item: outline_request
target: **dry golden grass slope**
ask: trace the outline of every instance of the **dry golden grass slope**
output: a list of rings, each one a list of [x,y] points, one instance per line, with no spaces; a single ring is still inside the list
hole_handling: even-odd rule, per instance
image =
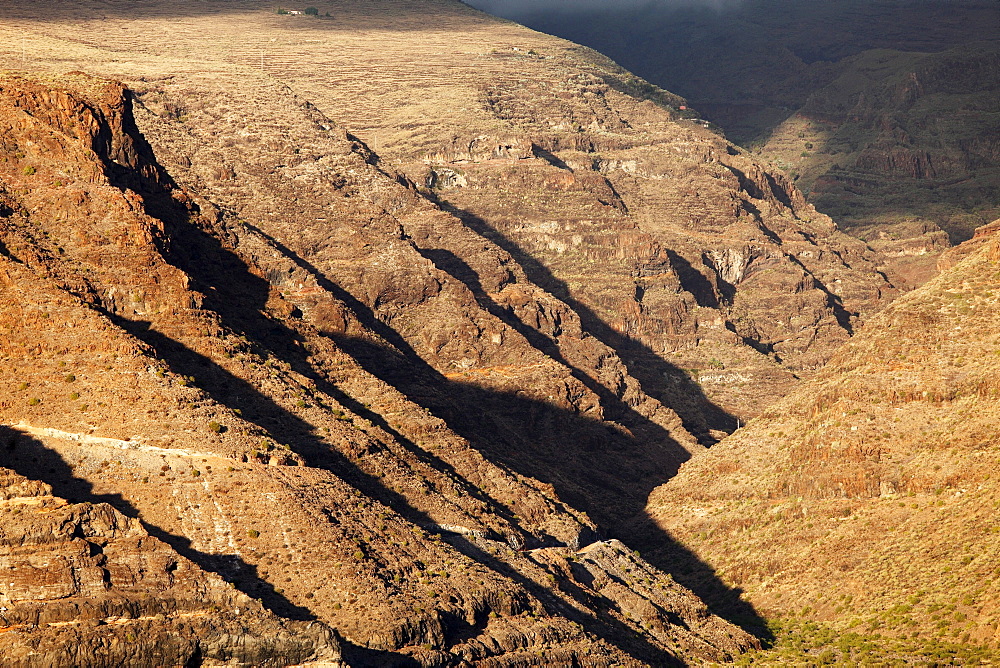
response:
[[[794,617],[828,623],[839,633],[850,631],[900,638],[996,644],[1000,639],[1000,529],[996,514],[1000,504],[998,419],[1000,412],[1000,247],[993,223],[951,259],[958,262],[932,281],[896,301],[874,318],[811,380],[702,457],[683,465],[679,475],[650,495],[649,513],[657,524],[710,562],[726,581],[745,590],[747,598],[773,617]]]

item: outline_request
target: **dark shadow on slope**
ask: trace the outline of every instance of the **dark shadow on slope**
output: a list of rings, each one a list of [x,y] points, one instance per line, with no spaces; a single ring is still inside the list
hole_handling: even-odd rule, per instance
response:
[[[604,386],[565,360],[555,344],[486,296],[474,270],[448,251],[428,252],[430,257],[471,287],[481,306],[523,335],[530,344],[568,367],[576,378],[601,398],[606,418],[621,421],[627,428],[628,435],[596,420],[577,416],[525,396],[492,392],[471,384],[453,383],[422,359],[397,332],[385,324],[366,306],[285,245],[264,235],[273,245],[313,277],[319,285],[346,304],[362,324],[392,346],[361,338],[334,337],[340,347],[353,356],[368,372],[401,391],[410,400],[427,409],[496,462],[556,486],[561,498],[608,526],[641,511],[649,491],[672,476],[689,455],[664,429],[631,409]],[[375,413],[363,413],[438,468],[454,475],[452,467],[409,442]],[[621,463],[612,451],[627,455],[640,462],[626,476],[619,470]],[[286,358],[298,372],[316,378],[305,361]],[[590,470],[595,457],[609,459],[596,473]],[[232,307],[232,299],[211,306],[217,310]],[[334,394],[337,389],[319,382],[320,389]],[[563,461],[566,453],[580,452],[571,462]],[[593,500],[600,496],[608,501],[603,508]],[[234,320],[223,318],[230,326]],[[552,434],[563,434],[553,440]]]
[[[625,363],[630,373],[640,384],[646,393],[677,412],[687,429],[704,445],[711,445],[716,442],[710,431],[734,432],[737,427],[737,418],[713,403],[685,372],[672,365],[643,343],[614,329],[586,305],[572,297],[565,282],[555,277],[549,269],[514,242],[481,218],[438,199],[438,204],[463,221],[468,227],[496,244],[511,255],[524,269],[529,280],[559,298],[571,307],[581,320],[584,330],[618,353]],[[691,286],[701,294],[712,286],[699,284]],[[687,279],[698,281],[693,275],[688,275]],[[700,278],[707,284],[707,280],[699,273]],[[698,272],[688,264],[691,272]]]
[[[647,448],[649,422],[626,407],[625,415],[617,417],[631,428],[635,417],[647,424],[628,436],[613,431],[604,443],[592,443],[588,438],[589,425],[577,425],[571,433],[574,443],[556,445],[557,462],[532,462],[533,452],[511,452],[507,444],[490,454],[512,468],[554,485],[562,498],[591,515],[605,526],[620,526],[616,536],[627,544],[641,545],[653,564],[666,572],[676,573],[677,579],[709,604],[712,611],[768,642],[772,639],[766,623],[747,601],[742,600],[739,590],[730,589],[698,556],[679,544],[651,521],[644,512],[648,492],[641,483],[642,476],[623,469],[630,446]],[[477,232],[501,246],[521,264],[532,281],[560,297],[577,312],[586,329],[619,353],[627,363],[630,373],[639,379],[644,388],[662,386],[653,374],[669,377],[683,376],[682,391],[672,396],[660,393],[666,404],[677,410],[676,402],[671,400],[679,395],[683,399],[684,384],[689,386],[696,400],[685,405],[688,411],[705,411],[720,423],[735,429],[735,419],[711,403],[684,374],[641,344],[611,329],[591,311],[570,297],[564,283],[555,278],[547,268],[480,219],[445,204],[447,208]],[[437,266],[468,286],[482,307],[520,332],[536,347],[566,364],[552,340],[522,323],[511,313],[491,300],[485,293],[474,270],[446,249],[422,250]],[[617,480],[628,478],[638,484],[638,490],[626,491],[633,499],[633,503],[605,505],[597,491],[601,486],[606,466],[611,466]],[[574,469],[573,462],[582,458],[588,465],[574,474],[591,478],[587,492],[579,494],[569,485],[559,485],[563,476]],[[622,526],[606,513],[608,507],[628,526]],[[538,438],[552,440],[551,432],[542,432]],[[608,401],[606,389],[598,394],[603,402]],[[622,438],[633,443],[622,446],[615,445]],[[613,394],[610,403],[621,403]],[[523,431],[529,419],[519,425]],[[586,375],[575,369],[577,377]],[[482,397],[485,406],[490,397]]]
[[[665,468],[652,462],[642,472],[635,466],[627,469],[637,477],[630,489],[623,489],[621,472],[615,465],[621,448],[639,449],[641,440],[625,437],[597,421],[585,419],[542,402],[449,381],[420,359],[398,334],[379,321],[369,309],[323,277],[319,277],[360,312],[358,317],[403,350],[360,339],[339,340],[366,368],[404,392],[412,400],[446,420],[451,427],[492,460],[508,468],[553,483],[566,501],[594,510],[594,498],[604,499],[624,516],[640,511],[644,497],[662,478]],[[262,314],[271,286],[250,272],[240,259],[190,222],[175,222],[169,231],[173,249],[166,256],[192,274],[192,285],[206,292],[205,305],[220,315],[225,326],[261,342],[260,354],[273,354],[317,381],[318,389],[344,403],[351,400],[315,372],[308,362],[299,333]],[[405,497],[385,488],[379,480],[360,471],[355,464],[317,438],[308,424],[218,365],[145,324],[112,316],[116,323],[151,346],[178,374],[196,376],[198,385],[223,405],[240,410],[244,418],[266,430],[277,433],[312,466],[328,470],[415,523],[426,525],[433,522],[410,505]],[[634,652],[659,666],[674,659],[614,619],[584,620],[588,629],[628,652]],[[458,477],[450,466],[409,442],[376,414],[355,403],[355,408],[407,444],[421,459]],[[494,559],[487,564],[498,573],[517,582],[539,600],[551,599],[544,590]],[[516,526],[518,521],[513,514],[470,486],[468,492],[490,502],[491,509]],[[354,648],[361,665],[379,665],[381,659],[373,655],[362,657],[362,648]],[[455,620],[448,632],[460,639],[463,627]],[[569,446],[576,464],[567,468],[565,461]],[[611,501],[619,496],[628,502],[627,509]]]
[[[252,273],[237,255],[221,246],[215,238],[187,222],[172,229],[173,250],[165,256],[194,279],[192,287],[221,285],[221,289],[210,289],[203,305],[219,314],[225,326],[255,342],[262,342],[261,357],[271,354],[288,364],[292,370],[313,381],[318,391],[330,397],[355,414],[383,430],[400,446],[447,478],[462,480],[452,465],[414,443],[379,414],[341,390],[312,365],[301,334],[287,324],[264,315],[270,284]],[[200,386],[221,404],[240,409],[244,418],[273,433],[293,433],[298,440],[295,449],[310,466],[330,470],[371,497],[377,499],[414,523],[429,524],[429,518],[414,511],[398,493],[388,491],[373,477],[365,474],[346,458],[318,440],[311,427],[255,390],[246,382],[229,374],[206,358],[147,328],[126,322],[122,326],[163,353],[179,374],[197,376]],[[367,307],[281,243],[248,224],[247,228],[258,234],[317,280],[318,284],[348,306],[366,329],[378,335],[386,344],[363,338],[337,338],[339,344],[356,359],[376,360],[382,372],[378,378],[398,389],[405,387],[407,398],[422,407],[450,406],[440,390],[448,385],[447,380],[425,362],[397,332],[380,321]],[[513,511],[465,481],[460,481],[466,494],[486,502],[494,514],[517,526]],[[535,536],[543,543],[552,540],[547,536]],[[526,535],[518,539],[529,542],[533,539]],[[214,373],[204,374],[204,368],[212,368]]]
[[[558,408],[552,398],[493,391],[471,384],[450,381],[423,360],[398,333],[379,319],[371,309],[276,240],[271,240],[275,247],[315,277],[319,285],[349,306],[359,321],[388,344],[373,340],[338,337],[336,342],[368,371],[441,419],[496,465],[553,485],[561,498],[589,514],[606,527],[622,526],[643,514],[648,493],[671,477],[689,454],[660,426],[648,420],[581,371],[569,367],[581,382],[596,390],[616,425]],[[164,222],[164,235],[156,241],[164,258],[190,276],[191,287],[204,295],[203,307],[218,314],[224,327],[247,338],[261,357],[274,356],[316,383],[317,389],[379,425],[416,456],[449,477],[459,477],[449,465],[405,439],[381,417],[339,391],[312,361],[303,336],[292,324],[267,315],[273,287],[218,239],[230,236],[219,221],[212,230],[200,227],[191,207],[174,199],[171,178],[155,165],[152,152],[134,127],[125,127],[136,140],[139,155],[150,163],[127,173],[109,175],[115,185],[142,193],[148,213]],[[178,373],[197,378],[198,385],[221,404],[241,410],[243,417],[266,431],[276,433],[311,466],[330,471],[413,522],[428,522],[407,500],[315,435],[310,424],[219,365],[145,323],[114,316],[116,323],[147,343]],[[522,323],[486,296],[474,271],[452,255],[452,270],[469,284],[482,305],[522,333],[537,347],[561,355],[552,342]],[[581,305],[570,303],[584,319],[584,326],[615,349],[642,352]],[[556,281],[537,261],[529,269],[543,287]],[[695,555],[677,545],[677,559],[692,562],[691,568],[706,568]],[[520,523],[503,504],[490,503],[490,508],[516,526]],[[737,598],[731,605],[743,605],[762,628],[762,620]],[[514,256],[529,264],[534,261],[515,248]],[[669,535],[657,530],[658,539],[673,544]],[[651,371],[663,373],[662,359]],[[678,565],[673,563],[660,568],[669,572]],[[728,591],[716,577],[717,590]],[[490,502],[481,492],[470,492]]]
[[[677,583],[691,590],[708,605],[711,612],[736,625],[759,638],[766,648],[775,638],[765,619],[756,611],[752,604],[742,598],[743,592],[741,588],[726,585],[711,566],[703,561],[693,552],[673,539],[663,540],[664,530],[644,512],[633,521],[628,530],[632,538],[630,546],[640,551],[644,559],[671,575]]]
[[[534,156],[544,160],[553,166],[566,171],[573,172],[573,169],[568,166],[564,161],[553,153],[538,145],[533,143],[531,148]]]
[[[854,332],[852,317],[856,317],[858,313],[851,313],[844,307],[842,298],[838,295],[832,292],[820,281],[816,278],[812,274],[799,259],[789,254],[788,258],[795,264],[801,268],[803,272],[810,276],[813,280],[814,288],[818,289],[826,295],[827,299],[827,305],[833,312],[838,323],[848,334],[853,336]],[[882,273],[883,278],[888,282],[888,278]]]
[[[331,337],[367,371],[400,391],[406,398],[428,410],[498,464],[554,485],[561,498],[608,526],[641,510],[646,496],[657,485],[673,475],[689,454],[674,442],[665,430],[641,417],[593,379],[566,363],[577,379],[603,397],[609,419],[620,419],[642,439],[633,434],[627,438],[607,424],[563,412],[551,405],[524,396],[487,391],[475,385],[452,382],[422,359],[397,332],[385,324],[365,305],[280,242],[264,235],[271,243],[352,310],[359,322],[390,345],[383,345],[365,338]],[[451,466],[410,442],[380,416],[356,404],[346,404],[380,426],[432,466],[453,476],[457,475]],[[525,325],[491,301],[483,307],[515,328],[540,350],[565,363],[552,341]],[[641,472],[636,468],[633,476],[621,475],[617,460],[607,452],[629,450],[645,464]],[[659,453],[635,455],[638,441],[662,444]],[[455,271],[478,287],[478,276],[463,262]],[[511,525],[519,524],[511,511],[484,496]],[[303,360],[285,360],[306,376],[317,377]],[[318,387],[343,401],[347,398],[319,378]],[[595,456],[610,458],[597,474],[589,470]],[[566,452],[580,452],[569,466],[565,460]],[[544,536],[534,536],[542,544],[554,544]],[[608,501],[601,507],[593,501],[597,496]],[[563,434],[553,442],[552,434]],[[480,286],[477,296],[485,296]]]
[[[643,552],[660,568],[675,575],[679,583],[691,589],[710,605],[713,611],[766,641],[770,634],[765,623],[749,604],[741,599],[739,590],[731,590],[722,582],[710,567],[685,548],[676,543],[648,518],[644,511],[647,492],[640,486],[641,507],[630,507],[623,510],[634,520],[627,529],[623,527],[616,532],[624,542],[642,546]],[[493,302],[485,293],[474,270],[450,251],[440,249],[423,253],[438,266],[465,283],[472,289],[482,307],[521,333],[534,345],[573,370],[576,377],[590,379],[563,359],[552,341],[524,324],[506,309]],[[590,478],[591,489],[582,495],[552,479],[549,466],[539,466],[519,452],[514,461],[503,460],[511,467],[554,484],[561,497],[575,507],[583,509],[607,526],[608,519],[594,503],[598,498],[593,488],[608,483],[619,484],[621,471],[616,472],[611,481],[602,480],[605,471],[602,459],[608,445],[621,435],[613,433],[604,446],[598,445],[586,460],[589,466],[578,474]],[[597,382],[591,382],[600,389],[595,390],[603,402],[621,402]],[[571,436],[586,445],[587,426],[577,425]],[[558,453],[581,452],[559,444]],[[648,442],[637,432],[629,437],[638,443]],[[537,406],[524,406],[525,416],[537,410]],[[669,555],[664,559],[653,561],[652,554]],[[560,467],[562,474],[571,467],[564,462]],[[489,406],[490,397],[481,397],[480,401]],[[622,465],[626,455],[623,451],[617,461]],[[627,414],[618,417],[629,424]],[[545,439],[546,433],[540,433],[538,438]],[[656,434],[661,438],[670,438],[663,434]],[[623,509],[614,507],[616,513]]]
[[[646,496],[680,461],[644,461],[642,466],[626,466],[627,475],[623,477],[620,462],[644,447],[643,440],[622,434],[597,421],[584,418],[528,398],[489,391],[447,380],[423,361],[396,332],[384,325],[370,310],[287,249],[283,249],[356,310],[358,318],[399,349],[362,339],[340,339],[339,343],[368,369],[441,418],[485,455],[504,467],[554,484],[563,498],[613,523],[615,514],[625,518],[640,511]],[[409,442],[381,418],[340,392],[310,365],[301,334],[264,314],[271,286],[215,238],[185,219],[185,212],[164,200],[158,214],[169,222],[165,257],[190,274],[193,288],[205,293],[204,307],[218,313],[224,326],[257,342],[261,356],[274,355],[317,382],[317,389],[379,424],[424,461],[457,478],[451,466]],[[411,521],[426,526],[433,522],[410,505],[405,497],[389,489],[315,435],[310,425],[219,365],[146,324],[108,314],[116,323],[147,344],[178,374],[196,377],[198,386],[221,404],[240,411],[245,419],[269,432],[277,433],[311,466],[328,470]],[[674,659],[613,619],[588,626],[607,641],[660,665]],[[495,571],[518,582],[541,601],[550,598],[542,588],[518,576],[511,568],[492,563]],[[517,527],[518,519],[508,510],[468,484],[468,493],[486,500],[491,509]],[[379,665],[382,659],[355,647],[354,653],[359,664]],[[260,579],[239,584],[249,593],[260,598]],[[183,537],[163,536],[180,551],[185,548]],[[225,567],[200,559],[205,568],[226,574]],[[604,512],[595,506],[595,498],[607,504]],[[540,536],[539,542],[552,544],[553,539]],[[271,598],[265,598],[266,603],[282,610]],[[462,633],[457,621],[451,633]],[[152,196],[146,203],[156,211]],[[196,561],[200,555],[188,553]]]
[[[588,375],[567,362],[553,342],[486,297],[475,271],[448,251],[436,251],[435,259],[470,283],[482,307],[522,334],[532,345],[564,364],[576,378],[601,398],[606,418],[618,421],[625,429],[570,412],[525,394],[489,391],[471,383],[452,382],[422,359],[400,335],[385,324],[367,307],[290,249],[271,240],[285,254],[313,276],[319,284],[350,307],[360,322],[390,344],[391,348],[371,340],[339,336],[332,338],[371,374],[398,389],[405,397],[436,415],[490,459],[504,467],[554,485],[561,498],[609,528],[641,512],[650,491],[673,476],[690,454],[672,439],[666,430],[645,418]],[[217,303],[205,304],[223,315],[225,323],[252,334],[253,330],[225,315],[232,308],[236,294]],[[218,261],[179,264],[187,271],[204,272],[221,265]],[[304,361],[285,359],[307,376],[311,373]],[[224,271],[230,282],[235,272]],[[237,291],[246,295],[246,287]]]
[[[586,512],[609,528],[642,514],[648,494],[674,473],[687,454],[662,428],[648,421],[577,369],[574,375],[601,392],[627,429],[621,429],[519,394],[497,392],[447,379],[424,361],[397,332],[379,320],[373,311],[296,254],[272,238],[272,243],[351,309],[360,322],[387,342],[382,345],[371,339],[336,337],[337,343],[368,371],[441,419],[484,455],[500,466],[554,485],[561,499]],[[317,389],[379,425],[422,460],[456,478],[454,468],[409,441],[382,418],[338,390],[312,367],[295,331],[262,314],[270,286],[252,273],[236,255],[220,246],[216,239],[189,223],[178,223],[171,228],[172,249],[166,256],[192,275],[193,287],[203,286],[205,305],[220,314],[224,325],[258,340],[297,371],[317,382]],[[135,323],[129,325],[184,375],[196,375],[200,385],[221,403],[241,409],[245,417],[267,430],[277,429],[309,465],[331,470],[373,498],[379,500],[414,522],[426,522],[404,499],[361,472],[347,459],[318,442],[309,427],[269,401],[238,379],[204,371],[209,361],[152,331],[138,331]],[[486,296],[473,269],[457,258],[439,253],[434,257],[472,285],[482,306],[514,327],[544,351],[559,354],[553,343],[512,316]],[[509,510],[470,486],[470,493],[488,501],[492,510],[515,526],[519,523]],[[756,633],[765,625],[747,604],[745,618],[757,620],[747,628]],[[690,552],[685,553],[691,569],[707,568]],[[542,535],[533,537],[542,544],[552,543]],[[663,541],[673,542],[668,535],[656,531]],[[715,588],[724,592],[725,586],[716,579]]]
[[[699,306],[709,308],[719,308],[720,304],[715,288],[705,275],[693,267],[688,260],[674,251],[667,249],[667,254],[670,261],[670,265],[677,275],[683,289],[692,294]],[[720,291],[725,299],[732,300],[732,294],[727,294],[720,285]]]
[[[438,267],[466,285],[472,292],[481,308],[500,320],[523,336],[535,349],[539,350],[569,369],[573,376],[599,397],[605,419],[622,422],[638,440],[652,439],[654,443],[674,443],[667,431],[640,415],[618,397],[607,387],[565,358],[555,341],[522,321],[510,308],[499,305],[487,295],[475,270],[453,253],[445,249],[419,251]],[[681,462],[688,460],[688,453],[674,444],[672,457],[678,461],[675,467],[664,470],[662,475],[666,478],[674,475]]]

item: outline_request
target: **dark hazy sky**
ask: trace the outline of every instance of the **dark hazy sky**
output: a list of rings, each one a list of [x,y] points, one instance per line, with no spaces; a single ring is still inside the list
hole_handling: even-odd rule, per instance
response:
[[[463,0],[468,4],[489,13],[510,18],[535,13],[560,11],[569,13],[596,10],[622,10],[648,6],[672,7],[687,6],[703,6],[721,9],[739,3],[741,0]]]

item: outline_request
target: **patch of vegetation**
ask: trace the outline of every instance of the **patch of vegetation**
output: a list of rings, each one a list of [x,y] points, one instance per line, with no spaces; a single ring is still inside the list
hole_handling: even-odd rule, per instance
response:
[[[827,625],[811,621],[787,619],[771,622],[770,628],[775,640],[770,648],[749,653],[737,658],[736,665],[852,665],[991,665],[1000,659],[1000,651],[968,642],[957,642],[935,637],[921,638],[916,634],[909,638],[890,638],[877,633],[840,632]]]

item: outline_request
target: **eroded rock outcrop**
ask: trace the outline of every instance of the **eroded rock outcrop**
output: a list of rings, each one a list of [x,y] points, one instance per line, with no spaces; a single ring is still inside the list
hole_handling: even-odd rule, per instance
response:
[[[208,574],[145,531],[138,520],[126,517],[107,504],[73,503],[52,495],[51,487],[0,468],[0,569],[4,575],[0,591],[0,664],[6,668],[31,668],[47,666],[135,666],[188,665],[194,661],[223,663],[236,666],[286,666],[294,664],[342,666],[339,643],[332,629],[317,622],[293,622],[281,619],[216,575]],[[7,451],[17,446],[9,434],[5,434]]]

